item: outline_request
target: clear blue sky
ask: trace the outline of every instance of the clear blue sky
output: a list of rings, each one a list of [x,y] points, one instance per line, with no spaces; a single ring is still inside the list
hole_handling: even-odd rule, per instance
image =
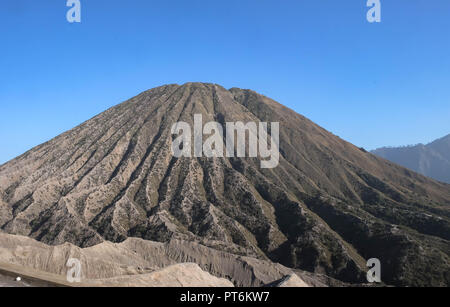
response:
[[[66,20],[66,0],[1,0],[0,5],[0,164],[92,117],[106,109],[143,91],[163,84],[199,81],[218,83],[226,87],[250,88],[273,98],[309,118],[339,136],[357,145],[371,149],[386,145],[400,145],[431,141],[450,133],[450,0],[382,0],[382,23],[370,25],[366,20],[366,0],[181,0],[177,1],[129,0],[82,0],[82,24],[69,24]]]

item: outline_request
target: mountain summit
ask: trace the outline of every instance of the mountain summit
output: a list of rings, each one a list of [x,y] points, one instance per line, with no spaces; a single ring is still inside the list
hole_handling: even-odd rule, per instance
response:
[[[89,247],[105,241],[123,242],[130,237],[162,242],[177,240],[191,241],[217,250],[281,263],[288,267],[324,274],[346,282],[358,283],[365,282],[366,261],[371,258],[379,258],[382,265],[382,280],[388,284],[404,286],[450,285],[450,186],[427,178],[368,153],[337,137],[302,116],[270,99],[252,91],[235,88],[228,90],[216,84],[189,83],[184,85],[167,85],[147,91],[98,115],[77,127],[33,149],[0,167],[0,227],[4,232],[27,236],[52,245],[68,242],[81,247]],[[260,158],[238,158],[174,157],[171,148],[174,137],[170,130],[176,122],[193,123],[194,114],[201,114],[205,122],[279,122],[279,165],[272,169],[260,168]]]

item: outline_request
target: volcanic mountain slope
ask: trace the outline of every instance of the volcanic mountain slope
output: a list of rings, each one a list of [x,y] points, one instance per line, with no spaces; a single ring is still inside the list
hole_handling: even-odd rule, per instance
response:
[[[81,247],[89,247],[107,240],[120,243],[130,237],[161,242],[176,240],[192,241],[217,250],[278,262],[292,268],[324,274],[346,282],[364,282],[367,258],[380,258],[382,265],[382,278],[385,283],[399,286],[450,285],[450,186],[432,180],[368,153],[338,138],[300,115],[270,99],[249,90],[234,89],[228,90],[216,84],[189,83],[184,85],[168,85],[149,90],[103,113],[0,167],[0,226],[5,232],[27,236],[49,244],[72,243]],[[171,128],[174,123],[181,121],[193,124],[194,114],[203,114],[203,122],[280,122],[280,165],[273,169],[262,169],[258,158],[174,158],[171,149],[172,139]]]
[[[376,149],[372,153],[427,176],[446,183],[450,183],[450,134],[427,145],[420,144],[413,146],[399,147],[395,148],[387,147]]]

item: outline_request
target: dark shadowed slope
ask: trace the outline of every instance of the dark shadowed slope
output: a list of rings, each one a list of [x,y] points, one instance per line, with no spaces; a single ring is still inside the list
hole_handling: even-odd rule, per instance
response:
[[[290,267],[324,274],[348,282],[364,282],[365,261],[370,258],[379,258],[383,266],[383,281],[396,285],[450,285],[450,186],[432,180],[365,152],[333,135],[300,115],[270,99],[249,90],[234,89],[228,90],[213,84],[190,83],[182,86],[170,85],[149,90],[111,109],[0,167],[0,226],[5,232],[28,236],[49,244],[69,242],[82,247],[95,245],[106,239],[115,242],[122,242],[128,237],[137,237],[153,241],[168,242],[175,239],[194,242],[231,253],[276,261]],[[202,114],[204,122],[215,120],[219,122],[251,121],[280,122],[280,165],[274,169],[261,169],[257,158],[174,158],[171,153],[171,126],[178,121],[193,122],[194,114]]]
[[[450,183],[450,134],[427,145],[420,144],[415,146],[392,148],[387,148],[387,147],[374,150],[372,153],[415,171],[427,176],[443,182]]]

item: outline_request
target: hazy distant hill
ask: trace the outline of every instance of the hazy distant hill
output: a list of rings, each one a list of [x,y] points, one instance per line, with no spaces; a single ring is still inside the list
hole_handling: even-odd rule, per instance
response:
[[[382,148],[372,151],[372,153],[413,170],[422,174],[443,182],[450,183],[450,134],[427,145],[420,144],[415,146],[392,148]]]

